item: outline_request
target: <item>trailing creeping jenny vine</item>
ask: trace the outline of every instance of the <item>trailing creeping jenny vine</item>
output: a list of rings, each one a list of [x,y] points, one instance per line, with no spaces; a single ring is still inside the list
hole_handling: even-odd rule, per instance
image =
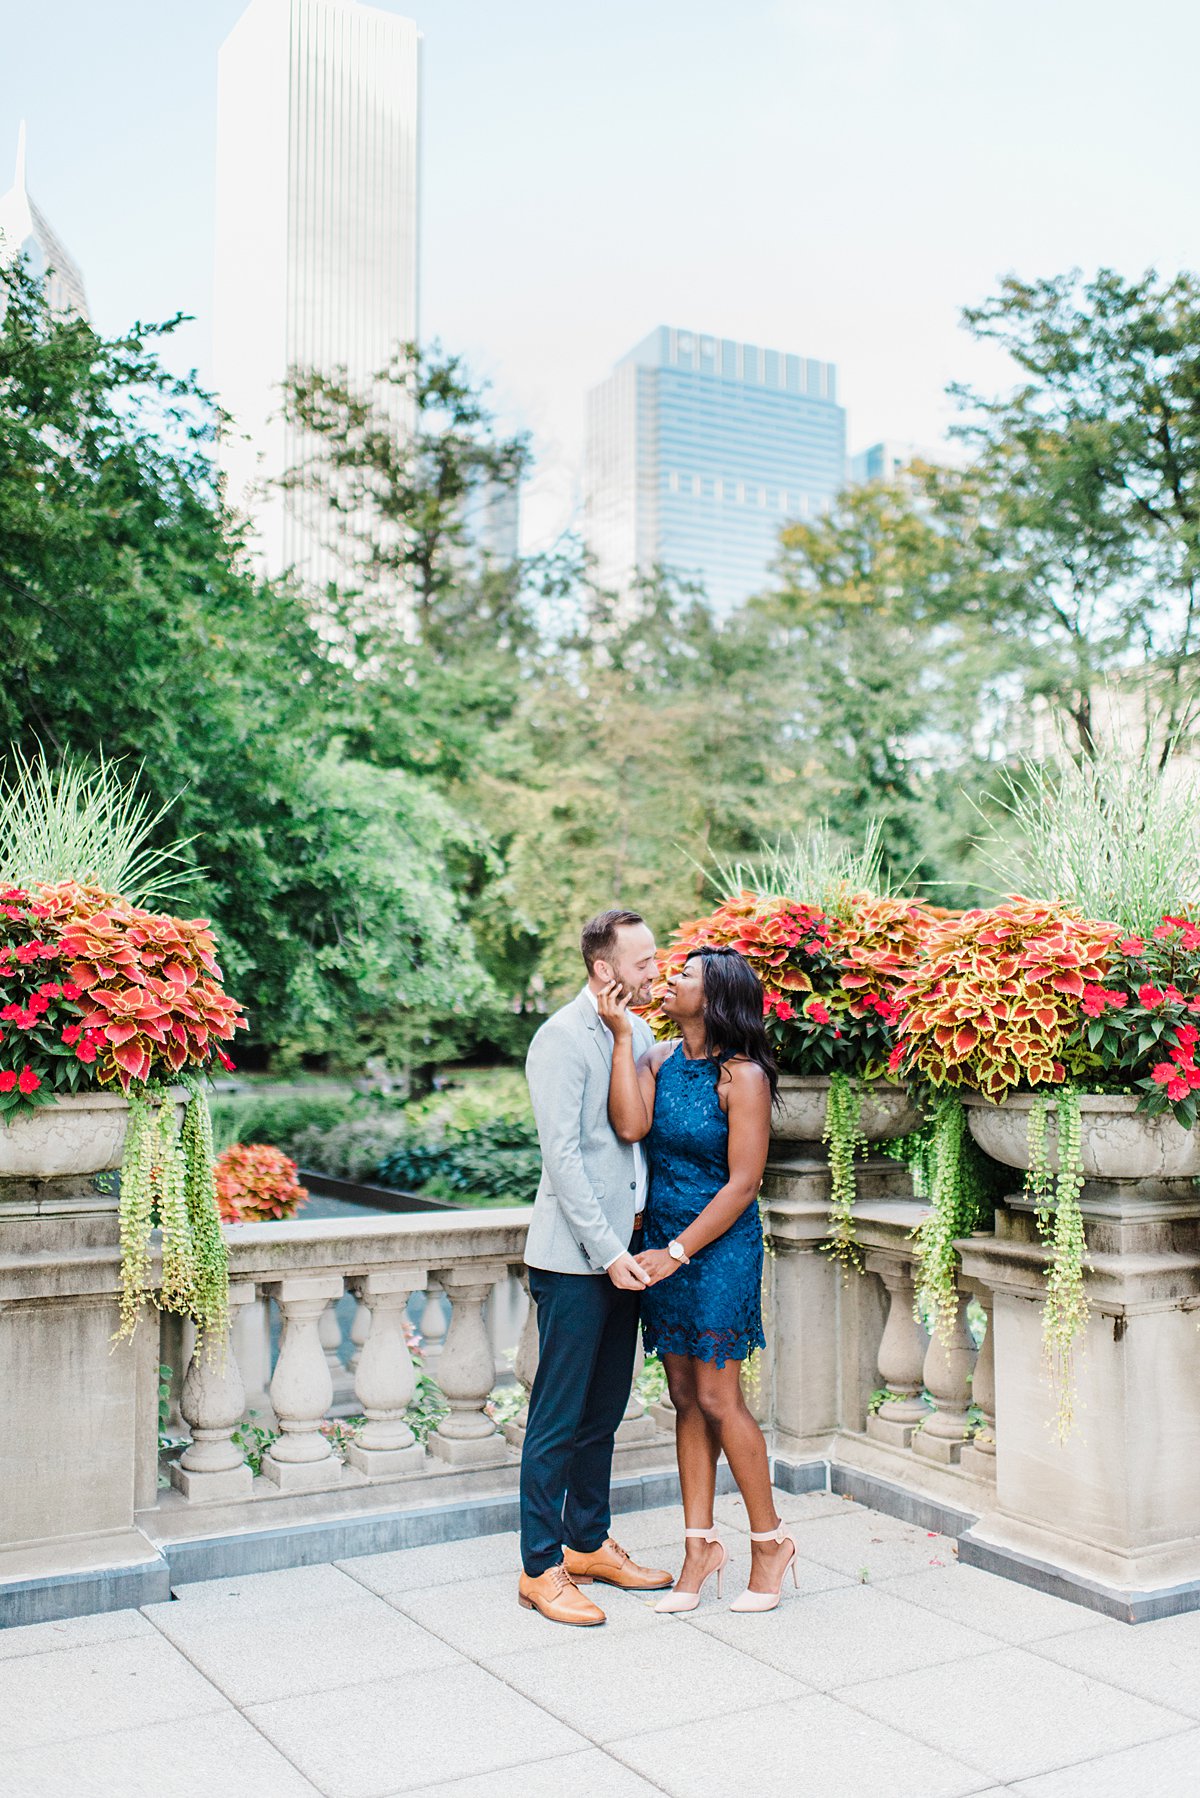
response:
[[[858,1083],[845,1073],[835,1071],[831,1075],[822,1140],[828,1143],[831,1180],[830,1235],[824,1247],[842,1266],[843,1272],[862,1271],[862,1254],[855,1230],[853,1207],[856,1190],[854,1167],[856,1155],[866,1155],[867,1144],[861,1121],[862,1097]]]
[[[1055,1404],[1058,1440],[1065,1440],[1072,1428],[1074,1408],[1073,1358],[1075,1345],[1087,1322],[1089,1311],[1083,1275],[1086,1247],[1080,1196],[1084,1182],[1079,1094],[1073,1087],[1054,1093],[1035,1093],[1028,1124],[1029,1165],[1024,1189],[1034,1202],[1038,1232],[1049,1253],[1043,1321],[1043,1349]],[[1046,1127],[1052,1110],[1056,1121],[1057,1175],[1051,1173]]]

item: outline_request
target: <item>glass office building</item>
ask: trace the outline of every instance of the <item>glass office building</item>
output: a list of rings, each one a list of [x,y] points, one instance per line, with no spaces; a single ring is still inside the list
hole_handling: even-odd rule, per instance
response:
[[[835,365],[759,346],[662,326],[641,341],[588,396],[584,472],[584,532],[603,583],[626,590],[633,571],[661,564],[701,581],[717,612],[727,612],[768,583],[782,525],[819,516],[846,483],[845,413],[837,402]]]

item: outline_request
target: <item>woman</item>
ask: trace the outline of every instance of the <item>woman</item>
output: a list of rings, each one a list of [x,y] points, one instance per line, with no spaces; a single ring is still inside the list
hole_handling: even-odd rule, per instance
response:
[[[622,990],[610,985],[597,1005],[614,1038],[608,1115],[619,1137],[632,1143],[646,1139],[651,1173],[641,1264],[652,1280],[641,1301],[644,1346],[661,1355],[676,1416],[677,1450],[686,1526],[684,1565],[671,1593],[655,1607],[660,1611],[692,1611],[708,1576],[716,1572],[718,1595],[727,1551],[712,1525],[718,1455],[724,1451],[746,1506],[751,1527],[752,1565],[748,1590],[731,1606],[736,1611],[773,1610],[797,1550],[775,1511],[765,1441],[740,1391],[742,1363],[764,1340],[761,1321],[762,1230],[756,1201],[767,1156],[771,1108],[778,1077],[763,1025],[763,991],[756,974],[740,954],[728,948],[696,951],[668,984],[661,1009],[679,1027],[680,1039],[655,1045],[634,1064],[631,1019]]]

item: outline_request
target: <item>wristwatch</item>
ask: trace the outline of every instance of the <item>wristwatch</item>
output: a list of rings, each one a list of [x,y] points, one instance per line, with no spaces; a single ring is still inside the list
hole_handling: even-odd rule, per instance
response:
[[[666,1245],[668,1254],[679,1264],[688,1265],[690,1260],[681,1242],[677,1239],[673,1239]]]

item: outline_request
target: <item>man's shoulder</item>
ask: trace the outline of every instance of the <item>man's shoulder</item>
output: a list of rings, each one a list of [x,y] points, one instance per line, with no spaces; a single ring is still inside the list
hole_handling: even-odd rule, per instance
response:
[[[574,1034],[584,1021],[581,1015],[578,994],[542,1022],[531,1041],[531,1046],[549,1040],[560,1040]]]

